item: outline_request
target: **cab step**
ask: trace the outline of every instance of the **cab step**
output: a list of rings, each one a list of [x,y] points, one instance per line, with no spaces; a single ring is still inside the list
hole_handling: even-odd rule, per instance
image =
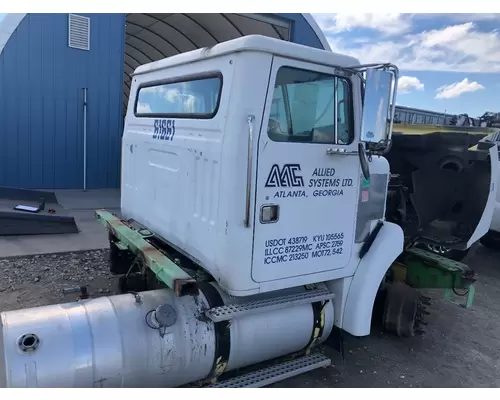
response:
[[[234,304],[217,307],[210,309],[205,312],[206,316],[214,322],[218,322],[225,321],[244,316],[277,310],[294,306],[322,301],[331,300],[336,296],[328,290],[323,288],[319,288],[296,294],[287,295],[268,299],[239,304]]]
[[[333,361],[322,354],[316,353],[289,361],[284,362],[279,364],[223,381],[207,386],[210,388],[255,388],[264,387],[313,370],[330,366]]]

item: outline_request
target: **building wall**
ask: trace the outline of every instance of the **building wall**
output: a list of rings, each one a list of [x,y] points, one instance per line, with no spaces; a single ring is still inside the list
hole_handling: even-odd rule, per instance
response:
[[[27,14],[9,40],[0,56],[0,185],[30,188],[83,188],[83,88],[88,88],[87,165],[87,188],[119,187],[120,148],[122,120],[123,61],[125,18],[123,14],[87,14],[90,18],[90,52],[68,48],[68,14]]]
[[[120,187],[120,158],[123,117],[123,97],[125,29],[125,14],[80,14],[90,17],[90,51],[79,50],[68,47],[68,14],[26,14],[0,53],[0,186],[46,189],[75,189],[83,187],[83,88],[88,88],[87,147],[87,189]],[[275,14],[279,17],[292,21],[291,41],[323,49],[320,38],[302,14]]]

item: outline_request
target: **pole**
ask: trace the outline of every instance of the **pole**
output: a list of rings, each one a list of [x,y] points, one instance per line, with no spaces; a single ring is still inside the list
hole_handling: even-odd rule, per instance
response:
[[[86,191],[87,189],[87,88],[83,88],[83,190]]]

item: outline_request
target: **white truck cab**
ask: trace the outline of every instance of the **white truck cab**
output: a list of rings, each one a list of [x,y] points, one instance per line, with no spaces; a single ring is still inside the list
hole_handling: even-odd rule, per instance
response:
[[[402,253],[405,240],[402,226],[385,218],[390,172],[384,153],[390,148],[398,72],[391,64],[363,66],[350,57],[259,36],[247,36],[208,48],[186,53],[139,67],[133,77],[124,130],[122,153],[122,218],[100,209],[95,215],[107,227],[110,238],[110,272],[121,274],[119,295],[0,314],[0,386],[75,387],[177,387],[192,383],[221,387],[260,387],[332,363],[324,354],[310,352],[314,347],[326,341],[335,326],[355,336],[369,336],[375,298],[380,287],[387,283],[383,323],[400,336],[415,335],[420,293],[402,280],[389,282],[388,270]],[[488,229],[496,193],[489,183],[497,181],[497,146],[484,143],[477,152],[495,156],[482,172],[481,196],[486,204],[485,219],[475,212],[474,235],[483,235]],[[290,360],[225,380],[223,374],[284,356]],[[469,275],[462,276],[454,263],[450,276],[455,289],[458,280],[467,289]],[[83,375],[77,367],[81,358],[90,360]],[[54,348],[59,359],[54,370]]]
[[[133,78],[123,137],[122,184],[122,214],[146,226],[177,249],[188,255],[212,275],[222,288],[233,296],[242,296],[352,276],[360,264],[360,250],[367,235],[384,215],[389,166],[384,157],[359,158],[362,113],[362,77],[355,72],[360,63],[354,58],[260,36],[246,36],[211,48],[193,51],[139,67]],[[394,72],[376,75],[371,81],[375,86],[365,94],[372,107],[365,110],[365,119],[375,121],[372,127],[365,123],[368,141],[377,142],[386,137],[391,84]],[[385,224],[391,245],[388,252],[395,257],[402,251],[403,233],[395,224]],[[362,170],[364,163],[371,173],[369,179],[365,179]]]

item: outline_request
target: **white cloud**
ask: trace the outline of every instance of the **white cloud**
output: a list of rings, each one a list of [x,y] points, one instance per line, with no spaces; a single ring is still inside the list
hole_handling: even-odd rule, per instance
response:
[[[166,90],[164,98],[168,101],[172,103],[175,103],[183,100],[181,98],[181,93],[179,89],[175,88],[171,89]]]
[[[408,76],[401,76],[398,81],[398,93],[407,93],[413,90],[423,91],[424,89],[424,84],[420,82],[419,78]]]
[[[472,22],[468,22],[463,24],[459,25],[448,26],[442,29],[438,30],[425,31],[417,36],[414,40],[420,40],[421,44],[425,47],[431,48],[437,46],[444,46],[456,44],[461,44],[459,43],[468,38],[467,37],[473,27],[474,26]]]
[[[151,113],[152,111],[149,104],[145,103],[138,102],[137,108],[137,112],[140,113]]]
[[[331,47],[333,51],[353,56],[359,59],[362,63],[381,62],[392,62],[402,69],[407,70],[432,70],[466,72],[500,72],[500,33],[494,30],[488,32],[480,31],[474,22],[457,23],[458,17],[454,17],[456,22],[442,28],[416,33],[408,33],[412,26],[412,18],[423,18],[420,13],[417,17],[413,14],[319,14],[314,15],[327,36]],[[360,40],[343,38],[339,33],[361,27],[370,27],[384,34],[382,37],[375,36],[369,40],[365,36]],[[489,16],[481,15],[474,20],[487,19],[500,19],[499,15]],[[461,14],[459,18],[474,18],[469,14]],[[449,21],[454,21],[449,14]],[[413,28],[419,27],[414,24]]]
[[[406,46],[405,44],[400,44],[393,41],[383,41],[375,43],[367,43],[355,48],[346,47],[346,41],[339,37],[329,37],[328,41],[333,52],[345,54],[353,56],[359,59],[362,63],[381,62],[394,62],[399,56],[400,52],[402,52]]]
[[[364,13],[340,13],[338,14],[314,14],[314,16],[320,26],[325,33],[335,33],[347,31],[358,28],[367,28],[376,30],[388,34],[399,34],[407,32],[411,27],[411,14],[389,13],[378,13],[374,14]]]
[[[457,22],[481,21],[485,21],[500,20],[500,14],[496,13],[420,13],[418,14],[413,14],[413,17],[416,17],[422,19],[434,18],[439,17],[448,19]]]
[[[469,82],[468,78],[465,78],[464,80],[447,85],[441,86],[436,91],[437,93],[435,97],[437,99],[447,99],[456,98],[465,93],[474,92],[478,90],[484,89],[484,86],[475,81]]]

